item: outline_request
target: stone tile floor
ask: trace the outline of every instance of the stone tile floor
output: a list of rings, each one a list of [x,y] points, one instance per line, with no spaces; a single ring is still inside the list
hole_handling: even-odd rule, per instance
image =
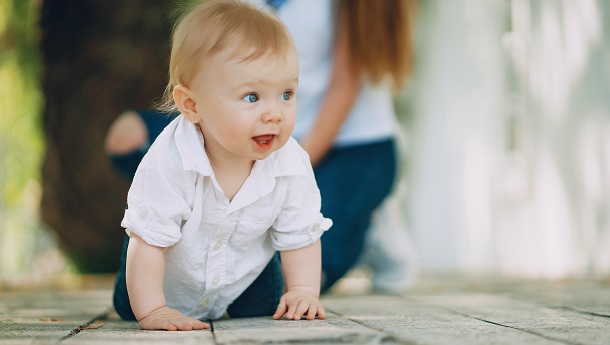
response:
[[[376,294],[369,292],[361,281],[344,282],[343,286],[357,286],[357,288],[341,288],[323,298],[329,317],[325,320],[306,321],[272,320],[268,318],[230,319],[213,321],[213,331],[170,332],[156,331],[141,331],[135,322],[122,322],[111,308],[110,285],[91,290],[86,289],[62,291],[36,290],[0,292],[0,344],[227,344],[469,344],[545,344],[610,344],[610,281],[583,281],[539,282],[467,277],[451,274],[421,276],[411,289],[401,294]]]

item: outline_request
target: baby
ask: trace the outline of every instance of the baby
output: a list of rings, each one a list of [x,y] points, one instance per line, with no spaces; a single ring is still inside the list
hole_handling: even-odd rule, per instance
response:
[[[297,51],[286,27],[271,13],[248,2],[236,0],[209,0],[192,8],[179,22],[173,33],[168,84],[165,95],[165,109],[178,109],[181,114],[169,124],[153,144],[138,168],[128,195],[128,205],[122,223],[128,235],[123,249],[123,261],[115,284],[114,305],[122,319],[137,320],[142,329],[188,330],[209,328],[202,320],[218,318],[226,312],[232,317],[272,315],[274,319],[325,318],[325,311],[319,300],[321,273],[320,237],[333,224],[320,213],[321,200],[308,155],[291,136],[296,116],[296,93],[299,72]]]

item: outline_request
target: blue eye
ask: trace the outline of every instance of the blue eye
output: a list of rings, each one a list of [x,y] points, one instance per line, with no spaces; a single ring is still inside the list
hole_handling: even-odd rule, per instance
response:
[[[260,99],[259,98],[256,94],[252,93],[251,93],[249,94],[248,94],[242,98],[244,101],[249,102],[251,103],[256,102]]]
[[[287,101],[288,100],[291,98],[292,94],[292,92],[291,91],[287,91],[282,94],[282,99]]]

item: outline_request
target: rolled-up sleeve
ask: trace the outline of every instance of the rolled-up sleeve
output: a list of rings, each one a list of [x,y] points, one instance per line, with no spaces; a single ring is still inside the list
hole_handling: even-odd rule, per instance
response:
[[[332,225],[332,221],[324,217],[320,211],[321,205],[321,197],[310,164],[307,176],[301,176],[291,177],[292,180],[288,189],[287,196],[281,211],[271,230],[271,237],[274,248],[279,251],[292,250],[302,248],[312,244],[318,240]]]
[[[194,182],[194,178],[189,175],[193,172],[186,172],[178,168],[178,164],[169,157],[157,157],[154,161],[151,156],[146,156],[137,171],[128,193],[127,206],[121,225],[125,228],[127,233],[133,232],[142,238],[148,244],[160,247],[168,247],[178,242],[181,237],[181,226],[189,217],[191,213],[192,202],[187,185]]]

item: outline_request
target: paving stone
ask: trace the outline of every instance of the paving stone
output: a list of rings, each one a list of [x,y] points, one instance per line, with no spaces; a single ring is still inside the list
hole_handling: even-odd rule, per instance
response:
[[[423,304],[417,301],[402,297],[390,296],[356,296],[343,298],[329,298],[324,301],[325,306],[345,318],[393,336],[398,339],[418,344],[462,344],[466,345],[489,344],[527,344],[538,345],[563,344],[521,331],[500,326],[460,314],[441,307]]]
[[[469,295],[462,294],[456,295],[421,296],[416,299],[427,303],[431,303],[467,316],[500,325],[564,343],[571,344],[579,344],[606,345],[610,344],[610,318],[605,316],[598,316],[561,308],[550,308],[543,303],[528,301],[518,300],[501,296],[485,294],[473,294]]]
[[[610,290],[608,284],[591,281],[553,283],[500,280],[467,281],[456,276],[440,276],[424,280],[402,296],[380,295],[329,295],[322,298],[329,315],[327,320],[297,321],[265,318],[229,319],[213,321],[214,331],[169,332],[163,331],[142,331],[135,322],[121,321],[111,308],[111,288],[89,291],[24,291],[0,292],[0,345],[45,344],[219,344],[223,345],[244,344],[402,344],[459,344],[477,345],[482,344],[583,345],[610,344]]]
[[[274,320],[270,318],[249,318],[220,320],[214,322],[215,338],[218,344],[224,345],[259,344],[367,344],[407,344],[383,333],[366,327],[329,312],[325,320]]]
[[[78,333],[63,340],[60,344],[69,344],[88,345],[93,344],[132,345],[151,344],[155,345],[194,344],[210,345],[215,344],[211,332],[207,330],[197,331],[182,331],[178,332],[158,331],[145,331],[141,330],[136,321],[122,321],[115,312],[110,312],[104,320],[96,320]]]
[[[56,319],[47,321],[34,318],[5,318],[0,320],[0,344],[55,344],[62,338],[68,335],[70,331],[76,328],[81,324],[79,320]]]
[[[610,317],[610,284],[597,282],[576,282],[572,283],[558,283],[520,284],[502,294],[517,299],[522,299],[534,301],[555,307],[571,309],[578,311]]]

